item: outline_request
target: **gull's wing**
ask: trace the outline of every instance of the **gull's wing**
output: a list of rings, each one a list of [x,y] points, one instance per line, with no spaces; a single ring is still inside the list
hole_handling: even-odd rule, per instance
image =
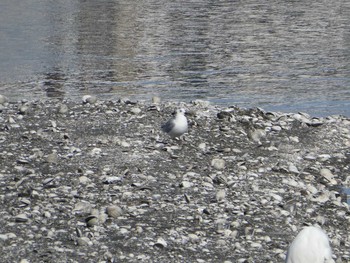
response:
[[[169,133],[175,126],[175,122],[173,117],[172,119],[171,119],[161,126],[161,128],[163,131],[164,132]]]

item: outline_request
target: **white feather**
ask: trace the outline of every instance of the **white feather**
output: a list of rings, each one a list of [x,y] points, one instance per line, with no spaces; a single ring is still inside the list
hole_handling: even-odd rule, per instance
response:
[[[309,226],[304,228],[295,238],[289,248],[286,259],[286,263],[333,263],[334,261],[332,258],[332,251],[330,246],[328,237],[325,232],[321,229],[317,227],[313,226]]]

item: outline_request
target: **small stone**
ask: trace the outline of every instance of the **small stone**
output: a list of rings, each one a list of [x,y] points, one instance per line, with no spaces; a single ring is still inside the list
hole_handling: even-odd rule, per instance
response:
[[[162,238],[158,238],[156,243],[154,243],[154,245],[155,247],[160,248],[162,249],[167,247],[167,242]]]
[[[3,241],[4,242],[8,240],[8,238],[9,240],[8,235],[4,234],[0,234],[0,241]]]
[[[108,251],[104,253],[103,257],[106,261],[107,262],[115,262],[113,254],[109,251]]]
[[[50,125],[51,123],[50,127],[57,128],[57,122],[54,120],[50,120]]]
[[[300,173],[298,169],[294,164],[290,164],[288,168],[289,172],[296,174],[299,174]]]
[[[88,227],[92,227],[98,224],[98,217],[95,215],[92,215],[88,216],[85,220],[86,224]]]
[[[324,162],[330,159],[331,157],[331,155],[327,154],[321,154],[317,156],[317,159],[320,161]]]
[[[43,214],[43,217],[47,218],[51,218],[51,213],[49,211],[45,211]]]
[[[83,103],[86,104],[95,104],[97,101],[97,97],[93,95],[84,95],[82,99]]]
[[[130,231],[127,229],[123,227],[124,228],[120,228],[119,232],[121,235],[126,236],[128,235]]]
[[[117,176],[108,176],[110,177],[106,177],[103,179],[103,183],[106,184],[114,184],[118,183],[122,181],[122,178]]]
[[[219,170],[223,170],[225,167],[225,160],[221,159],[214,159],[211,161],[211,165],[216,169]]]
[[[196,105],[202,107],[207,107],[211,104],[210,103],[209,101],[206,101],[198,99],[191,102],[193,103],[191,104]]]
[[[257,249],[261,248],[262,246],[262,244],[257,242],[252,242],[251,245],[252,248]]]
[[[187,203],[190,203],[191,201],[190,195],[189,197],[187,194],[184,194],[185,199]]]
[[[330,170],[326,168],[322,168],[320,171],[320,175],[326,178],[326,179],[330,179],[329,180],[333,178],[334,176]]]
[[[46,156],[46,160],[48,163],[52,163],[56,164],[58,161],[58,156],[57,152],[53,151],[53,152],[49,154]]]
[[[7,233],[7,237],[10,239],[18,238],[16,237],[18,236],[14,233],[10,232],[11,233]]]
[[[92,206],[89,202],[83,201],[76,203],[74,207],[73,211],[78,214],[84,214],[82,215],[90,214],[92,210]]]
[[[307,154],[304,158],[305,160],[312,161],[316,160],[316,156],[312,154]]]
[[[188,236],[191,242],[194,243],[198,243],[196,242],[200,241],[200,239],[198,235],[194,234],[189,234]]]
[[[143,228],[141,226],[137,226],[135,232],[139,234],[143,233]]]
[[[87,184],[92,181],[88,178],[89,177],[82,175],[84,176],[80,176],[79,178],[79,182],[82,184]]]
[[[216,245],[220,247],[226,247],[227,245],[226,241],[223,239],[218,239],[220,240],[216,241]]]
[[[67,105],[65,104],[60,104],[59,106],[58,113],[63,114],[67,113],[69,109]]]
[[[80,246],[91,246],[93,244],[88,237],[81,237],[77,239],[77,244]]]
[[[117,218],[123,214],[123,211],[121,207],[115,205],[111,205],[106,208],[106,212],[108,216],[113,218]]]
[[[143,111],[141,109],[137,107],[134,107],[130,109],[129,112],[135,115],[137,115],[141,113]]]
[[[100,224],[104,224],[107,220],[108,219],[108,215],[103,211],[99,211],[101,212],[98,214],[98,221]]]
[[[180,187],[183,188],[189,188],[193,186],[193,183],[187,181],[183,181],[180,183]]]
[[[298,143],[299,142],[299,138],[296,136],[293,136],[289,137],[289,139],[291,142]]]
[[[126,142],[127,141],[122,141],[120,144],[121,146],[126,148],[130,147],[130,143]]]
[[[226,193],[224,189],[219,189],[221,190],[217,191],[216,195],[216,199],[218,203],[224,202],[226,195]]]
[[[13,117],[9,116],[8,118],[8,122],[11,124],[15,124],[16,122]]]
[[[15,221],[20,223],[24,222],[28,222],[29,220],[28,216],[27,215],[23,213],[24,214],[19,214],[15,217]]]
[[[274,131],[278,132],[282,130],[281,126],[273,126],[272,125],[271,130]]]
[[[96,148],[94,148],[90,151],[90,155],[92,156],[96,156],[101,155],[102,151],[102,149],[100,148],[94,147]]]
[[[20,114],[24,114],[29,110],[29,106],[26,104],[22,105],[19,107],[19,112]]]
[[[315,194],[318,192],[317,188],[314,186],[310,184],[309,184],[307,185],[306,186],[306,190],[310,192],[310,193],[314,195]]]
[[[206,145],[203,141],[203,143],[200,143],[198,146],[198,147],[201,151],[205,151],[206,149]]]
[[[334,178],[334,176],[330,170],[326,168],[322,168],[320,171],[320,175],[327,180],[327,182],[331,185],[336,185],[337,183],[337,182]]]
[[[282,196],[272,193],[269,195],[279,203],[280,202],[282,202],[283,198]]]
[[[309,123],[310,119],[310,116],[306,114],[302,113],[296,113],[298,114],[294,114],[293,117],[294,119],[303,123]]]
[[[8,102],[8,98],[3,95],[0,94],[0,104],[3,105]]]
[[[46,185],[52,184],[55,179],[56,178],[50,177],[45,179],[44,178],[43,185],[47,186]]]
[[[156,96],[152,97],[152,103],[155,104],[159,104],[161,101],[160,97]]]
[[[229,119],[233,117],[233,116],[230,112],[224,111],[220,111],[222,112],[217,113],[217,118],[222,120],[223,119]]]
[[[249,139],[255,142],[260,143],[261,143],[260,139],[266,136],[266,134],[265,130],[261,129],[249,129],[247,135]]]

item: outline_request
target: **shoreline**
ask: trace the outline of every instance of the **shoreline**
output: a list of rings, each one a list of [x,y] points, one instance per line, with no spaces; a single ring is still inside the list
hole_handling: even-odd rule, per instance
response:
[[[318,224],[328,233],[335,258],[346,262],[350,260],[350,242],[347,229],[350,220],[349,208],[337,189],[347,185],[350,157],[350,119],[343,116],[313,118],[303,113],[286,113],[267,112],[261,109],[244,109],[236,107],[219,107],[200,100],[189,103],[135,102],[127,100],[113,101],[102,101],[93,96],[84,96],[82,102],[47,100],[9,103],[0,101],[0,178],[1,218],[0,243],[4,262],[18,262],[25,259],[29,262],[44,260],[51,262],[71,261],[76,262],[119,262],[283,262],[289,244],[305,224]],[[160,126],[180,104],[188,111],[189,131],[181,141],[172,140],[160,131]]]

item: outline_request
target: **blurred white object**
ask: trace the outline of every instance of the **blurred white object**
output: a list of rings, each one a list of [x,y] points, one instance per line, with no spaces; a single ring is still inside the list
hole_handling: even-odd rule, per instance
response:
[[[332,258],[332,251],[330,246],[328,237],[325,232],[321,229],[317,227],[313,226],[309,226],[304,228],[295,238],[290,246],[288,250],[286,259],[285,263],[334,263],[334,260]]]

